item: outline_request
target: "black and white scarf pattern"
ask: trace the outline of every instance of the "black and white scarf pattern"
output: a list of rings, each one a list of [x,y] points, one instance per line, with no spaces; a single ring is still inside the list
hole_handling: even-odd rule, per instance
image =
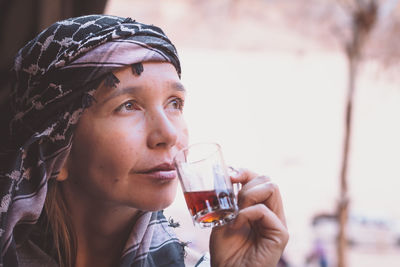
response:
[[[73,130],[83,110],[91,105],[93,99],[92,94],[100,83],[109,73],[117,68],[131,65],[133,71],[140,75],[140,62],[149,61],[163,61],[172,63],[180,76],[180,64],[175,47],[160,29],[154,26],[142,24],[127,18],[102,15],[90,15],[57,22],[42,32],[18,52],[13,71],[13,95],[4,112],[0,132],[0,266],[18,266],[15,240],[17,235],[27,235],[32,225],[36,223],[42,211],[46,194],[48,180],[57,176],[62,163],[67,155],[71,146]],[[143,214],[131,235],[121,258],[121,266],[183,266],[182,246],[169,228],[168,223],[161,212]]]

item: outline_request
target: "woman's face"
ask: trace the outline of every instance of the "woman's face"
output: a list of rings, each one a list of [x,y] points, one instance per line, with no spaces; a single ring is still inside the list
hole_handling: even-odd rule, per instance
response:
[[[67,180],[74,187],[74,191],[82,194],[92,200],[150,211],[159,210],[168,206],[174,200],[178,179],[173,163],[173,159],[177,152],[188,144],[188,132],[183,117],[182,110],[185,97],[185,92],[174,67],[168,63],[143,63],[144,71],[139,75],[134,75],[129,66],[113,73],[120,81],[115,88],[102,85],[96,90],[95,97],[96,101],[81,117],[75,132],[73,144],[67,165],[69,174]]]

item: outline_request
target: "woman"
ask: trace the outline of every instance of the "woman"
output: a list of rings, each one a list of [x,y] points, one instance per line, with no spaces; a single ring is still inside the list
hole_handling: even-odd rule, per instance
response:
[[[184,266],[184,248],[175,236],[161,212],[173,201],[177,184],[176,173],[172,163],[173,156],[188,143],[188,133],[182,114],[186,91],[180,81],[180,63],[174,46],[159,28],[115,16],[93,15],[65,20],[52,25],[21,49],[16,58],[14,69],[15,78],[13,95],[6,109],[6,127],[2,126],[1,167],[1,226],[1,266]],[[213,229],[210,241],[211,266],[276,266],[288,238],[279,190],[269,179],[246,170],[240,170],[231,180],[243,185],[238,197],[240,213],[232,224]]]

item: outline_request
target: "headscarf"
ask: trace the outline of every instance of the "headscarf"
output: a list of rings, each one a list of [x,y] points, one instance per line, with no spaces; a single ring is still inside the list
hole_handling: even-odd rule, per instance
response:
[[[18,266],[16,247],[16,238],[27,236],[31,226],[37,222],[42,211],[46,195],[48,180],[56,177],[71,147],[73,132],[81,114],[93,101],[93,92],[103,80],[111,86],[116,82],[115,76],[109,74],[114,70],[126,66],[131,66],[134,74],[139,76],[143,69],[140,62],[153,61],[170,62],[174,67],[180,77],[181,69],[176,49],[160,28],[150,25],[146,25],[127,18],[102,15],[90,15],[57,22],[42,32],[18,52],[13,70],[13,94],[2,115],[0,158],[0,266]],[[121,266],[153,266],[162,262],[167,266],[179,266],[183,264],[182,253],[182,246],[170,230],[166,219],[160,212],[156,213],[145,212],[141,217],[130,237],[121,258]]]

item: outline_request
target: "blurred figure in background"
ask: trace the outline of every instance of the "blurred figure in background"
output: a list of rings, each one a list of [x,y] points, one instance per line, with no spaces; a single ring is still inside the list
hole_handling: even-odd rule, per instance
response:
[[[308,256],[307,255],[306,262],[307,266],[311,266],[326,267],[328,266],[327,257],[326,251],[323,242],[318,237],[314,242],[312,249],[312,250]]]

